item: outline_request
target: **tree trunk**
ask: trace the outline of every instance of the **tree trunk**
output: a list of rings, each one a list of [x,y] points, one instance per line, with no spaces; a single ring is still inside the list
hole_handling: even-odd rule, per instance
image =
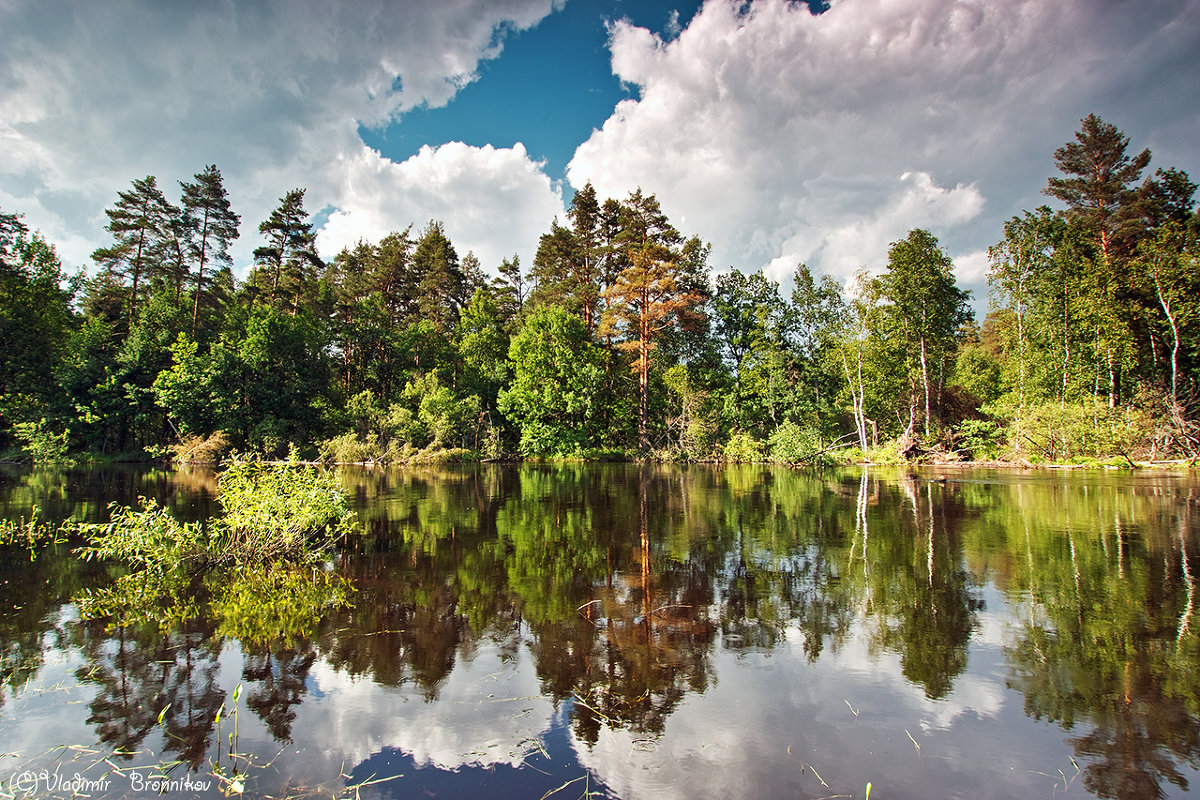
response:
[[[924,336],[921,339],[921,363],[924,394],[924,408],[925,412],[924,429],[925,437],[928,442],[930,435],[930,392],[928,371],[926,355],[926,344]]]
[[[1170,364],[1171,368],[1171,403],[1173,409],[1177,404],[1177,371],[1179,343],[1179,334],[1177,324],[1170,304],[1165,297],[1162,287],[1157,274],[1154,277],[1157,296],[1167,318],[1172,332],[1172,344]]]
[[[649,435],[648,379],[649,363],[649,344],[648,339],[644,337],[640,342],[639,351],[639,414],[638,427],[639,447],[643,452],[648,451],[650,446]]]

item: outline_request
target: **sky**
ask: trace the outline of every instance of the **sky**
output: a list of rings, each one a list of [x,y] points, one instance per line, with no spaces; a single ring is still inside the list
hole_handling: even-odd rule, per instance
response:
[[[797,263],[845,281],[859,269],[883,270],[889,245],[917,226],[931,230],[954,260],[957,276],[985,309],[987,247],[1000,239],[1004,220],[1051,200],[1040,193],[1054,172],[1053,151],[1072,138],[1082,118],[1093,112],[1131,137],[1130,152],[1152,149],[1152,167],[1176,167],[1200,178],[1200,0],[832,0],[828,3],[710,0],[362,0],[336,4],[318,0],[112,0],[0,0],[0,212],[17,212],[56,245],[68,269],[87,267],[91,251],[110,242],[104,212],[131,181],[151,174],[175,202],[180,181],[217,164],[242,225],[233,256],[242,276],[261,240],[257,228],[287,191],[303,186],[322,255],[439,219],[460,255],[473,251],[489,273],[514,254],[528,268],[540,238],[587,181],[604,197],[624,198],[637,187],[656,196],[676,228],[710,243],[713,271],[762,269],[786,286]]]

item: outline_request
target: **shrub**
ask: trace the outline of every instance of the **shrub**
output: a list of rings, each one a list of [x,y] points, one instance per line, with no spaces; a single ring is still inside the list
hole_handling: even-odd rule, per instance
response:
[[[959,447],[967,453],[973,460],[988,460],[998,458],[1000,449],[1005,439],[1007,432],[1004,426],[997,422],[989,420],[967,419],[960,422],[956,430]]]
[[[0,521],[0,549],[9,549],[24,548],[28,553],[30,561],[34,561],[39,550],[48,547],[53,547],[66,541],[65,533],[61,529],[38,521],[38,509],[35,507],[28,521],[23,517],[18,521],[4,519]]]
[[[65,429],[59,433],[53,433],[44,417],[37,422],[18,422],[13,424],[13,433],[22,443],[22,449],[37,463],[70,463],[67,453],[68,448],[67,441],[69,431]]]
[[[1144,446],[1152,437],[1153,423],[1144,412],[1131,408],[1112,408],[1100,402],[1062,404],[1051,402],[1027,407],[1019,422],[1012,423],[1013,434],[1021,448],[1052,462],[1117,455],[1125,457]]]
[[[172,447],[175,460],[182,463],[199,463],[212,464],[219,463],[224,456],[229,452],[230,446],[227,435],[222,431],[217,431],[206,438],[201,436],[189,435],[183,437],[179,444]]]
[[[292,462],[279,465],[270,465],[244,459],[234,459],[219,479],[220,502],[224,515],[219,518],[210,552],[213,559],[241,564],[300,559],[323,553],[351,529],[354,516],[334,474]]]
[[[761,462],[765,460],[764,444],[749,433],[742,430],[734,433],[726,443],[723,452],[724,460],[733,463],[750,463]]]
[[[821,449],[820,435],[815,429],[803,428],[789,420],[780,425],[771,435],[768,440],[768,448],[770,460],[777,463],[794,464],[806,461],[816,462],[821,459],[816,455]]]
[[[113,505],[109,522],[101,524],[79,523],[76,528],[92,543],[81,551],[85,557],[121,560],[136,569],[163,573],[197,572],[218,565],[242,565],[289,561],[310,561],[320,557],[352,528],[354,517],[334,475],[292,462],[272,465],[236,458],[219,478],[221,515],[205,523],[181,523],[154,501],[142,499],[143,510]]]
[[[273,465],[237,458],[219,478],[221,514],[206,523],[181,523],[153,500],[141,499],[141,510],[113,505],[109,522],[101,524],[76,523],[75,528],[91,543],[79,551],[85,559],[108,559],[122,562],[132,569],[109,588],[83,593],[77,599],[84,618],[113,617],[123,624],[154,623],[170,625],[199,615],[199,595],[211,593],[218,616],[233,621],[235,608],[242,607],[241,621],[229,623],[237,630],[269,631],[272,618],[285,627],[270,635],[294,634],[301,616],[310,619],[324,607],[346,604],[347,590],[343,583],[316,580],[302,582],[293,568],[295,564],[314,565],[353,527],[354,514],[348,507],[335,475],[292,462]],[[256,598],[249,606],[232,595],[254,588],[275,587],[273,599]],[[286,605],[305,598],[305,605],[287,612]]]
[[[319,446],[319,456],[322,461],[330,463],[359,463],[371,460],[382,460],[377,435],[373,433],[367,435],[365,439],[360,439],[358,435],[351,431],[321,442]]]

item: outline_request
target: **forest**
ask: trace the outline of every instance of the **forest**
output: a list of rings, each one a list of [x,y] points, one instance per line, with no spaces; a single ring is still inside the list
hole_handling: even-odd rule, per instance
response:
[[[244,281],[235,276],[229,247],[244,231],[215,164],[180,183],[176,203],[152,176],[134,179],[106,211],[111,239],[78,274],[67,275],[51,242],[25,224],[18,210],[0,212],[0,456],[8,460],[215,460],[232,451],[340,462],[400,463],[535,458],[767,461],[789,464],[919,460],[1043,463],[1194,461],[1200,453],[1200,268],[1200,217],[1190,176],[1177,168],[1151,168],[1149,150],[1133,153],[1123,131],[1091,114],[1053,157],[1057,171],[1041,189],[1051,203],[1009,219],[990,250],[988,313],[978,321],[935,234],[916,228],[890,246],[886,264],[867,265],[847,284],[797,265],[789,293],[762,272],[713,272],[707,245],[673,226],[654,196],[639,189],[622,199],[602,198],[587,184],[541,237],[531,266],[507,258],[490,274],[471,252],[460,255],[441,222],[412,225],[322,260],[302,187],[287,192],[257,229],[258,243]]]

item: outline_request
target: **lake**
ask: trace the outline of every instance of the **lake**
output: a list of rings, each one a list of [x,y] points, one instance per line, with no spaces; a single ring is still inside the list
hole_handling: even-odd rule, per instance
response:
[[[1183,797],[1200,784],[1200,514],[1192,515],[1200,490],[1195,475],[1167,473],[865,469],[810,471],[740,467],[559,464],[392,470],[344,469],[338,473],[365,529],[311,579],[343,581],[349,601],[335,604],[299,591],[294,619],[266,622],[255,604],[273,588],[247,581],[172,623],[117,626],[80,618],[79,601],[111,584],[123,568],[74,558],[62,547],[31,560],[20,548],[2,552],[0,596],[0,777],[3,796],[190,796],[517,798],[864,798],[871,798]],[[17,518],[37,505],[48,519],[104,520],[108,503],[155,497],[181,518],[201,521],[216,508],[217,474],[205,469],[7,470],[0,472],[0,517]]]

